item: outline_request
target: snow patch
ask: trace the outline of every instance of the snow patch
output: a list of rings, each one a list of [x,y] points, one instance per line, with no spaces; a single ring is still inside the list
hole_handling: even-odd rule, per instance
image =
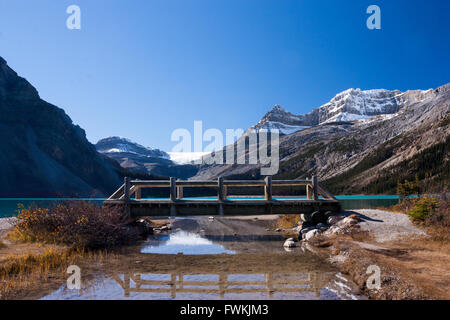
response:
[[[168,152],[171,161],[172,161],[178,164],[188,164],[192,162],[193,161],[198,160],[205,156],[209,154],[209,152]]]

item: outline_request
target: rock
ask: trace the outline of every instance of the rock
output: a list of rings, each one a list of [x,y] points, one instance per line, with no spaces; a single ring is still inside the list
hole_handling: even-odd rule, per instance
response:
[[[325,217],[324,213],[320,211],[316,211],[312,213],[311,218],[311,222],[315,224],[324,222],[326,220]]]
[[[306,233],[304,238],[307,242],[308,241],[314,237],[320,234],[320,231],[316,229],[312,230]]]
[[[165,231],[168,231],[169,229],[169,227],[167,226],[163,226],[158,229],[163,232]]]
[[[333,225],[337,223],[343,219],[344,219],[344,217],[339,215],[334,215],[336,216],[332,216],[328,217],[327,222],[329,225]]]
[[[345,225],[354,225],[358,222],[354,219],[349,217],[347,217],[343,219],[342,222]]]
[[[324,233],[327,235],[332,235],[341,233],[341,228],[335,225],[333,226],[332,226]]]
[[[302,228],[300,229],[304,229],[313,228],[316,226],[310,222],[304,222],[301,226]]]
[[[281,230],[282,229],[278,228],[274,230],[277,232],[281,232]]]
[[[302,236],[309,232],[310,231],[317,229],[314,227],[308,227],[310,228],[306,228],[301,230],[300,229],[299,236],[302,235]]]
[[[211,216],[207,219],[210,221],[214,221],[214,217],[212,216]]]
[[[311,219],[311,214],[300,214],[300,217],[303,222],[309,222]]]
[[[330,211],[326,211],[324,215],[326,220],[330,217],[334,215],[334,213]]]
[[[296,247],[296,244],[293,238],[291,238],[287,239],[284,243],[283,246],[289,248]]]
[[[316,228],[320,230],[320,231],[324,231],[328,229],[328,225],[323,223],[320,223],[316,225]]]

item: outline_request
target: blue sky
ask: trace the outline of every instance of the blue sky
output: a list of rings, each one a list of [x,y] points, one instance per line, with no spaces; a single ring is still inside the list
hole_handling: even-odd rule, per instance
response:
[[[205,128],[247,128],[254,124],[275,104],[280,104],[293,113],[306,113],[331,99],[336,94],[351,87],[365,89],[380,88],[405,90],[434,88],[450,81],[450,1],[362,0],[270,0],[148,0],[144,1],[130,0],[0,0],[0,55],[7,60],[8,64],[37,88],[42,98],[64,109],[76,124],[85,129],[89,140],[94,143],[100,138],[115,135],[127,137],[144,145],[169,150],[175,145],[169,138],[175,128],[193,129],[193,120],[202,120]],[[369,30],[366,26],[366,9],[371,3],[381,7],[382,30]],[[67,30],[66,25],[66,8],[73,3],[81,7],[81,30]]]

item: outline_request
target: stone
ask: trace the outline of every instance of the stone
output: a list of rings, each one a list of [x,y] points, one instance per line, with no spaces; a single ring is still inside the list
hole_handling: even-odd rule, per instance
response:
[[[330,211],[326,211],[328,212],[325,212],[324,217],[325,215],[325,219],[327,219],[332,216],[334,215],[334,213]]]
[[[314,237],[320,234],[320,231],[316,229],[310,231],[305,234],[305,240],[308,241]]]
[[[345,218],[342,216],[334,215],[336,216],[332,216],[328,217],[327,222],[329,225],[333,225],[337,223],[343,219]]]
[[[354,225],[358,222],[354,219],[349,217],[347,217],[343,219],[342,222],[343,224],[348,225]]]
[[[307,228],[300,230],[299,235],[303,235],[307,233],[312,230],[313,230],[317,229],[314,227],[311,227]]]
[[[284,243],[283,246],[289,248],[296,247],[296,244],[293,238],[291,238],[287,239]]]
[[[312,213],[311,218],[311,222],[315,224],[320,223],[325,221],[325,216],[323,212],[319,211],[316,211]]]

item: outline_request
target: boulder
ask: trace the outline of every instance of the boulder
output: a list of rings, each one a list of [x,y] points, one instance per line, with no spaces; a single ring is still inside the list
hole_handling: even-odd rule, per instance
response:
[[[296,244],[293,238],[291,238],[287,239],[284,243],[283,246],[289,248],[296,247]]]
[[[344,216],[336,215],[334,216],[329,216],[327,220],[327,222],[329,225],[333,225],[337,223],[343,219],[344,219]]]
[[[304,235],[304,239],[307,241],[308,241],[314,237],[320,234],[320,231],[318,229],[314,229],[314,230],[309,231]]]
[[[302,237],[307,233],[310,231],[317,229],[314,227],[308,227],[310,228],[301,229],[299,233],[299,237],[302,236]]]
[[[324,213],[320,211],[316,211],[311,214],[311,222],[314,224],[316,224],[324,222],[326,220],[325,217]]]
[[[320,230],[320,231],[324,231],[328,229],[328,225],[323,223],[320,223],[316,225],[316,228]]]
[[[342,224],[347,225],[355,225],[357,222],[358,221],[350,217],[347,217],[342,220]]]

